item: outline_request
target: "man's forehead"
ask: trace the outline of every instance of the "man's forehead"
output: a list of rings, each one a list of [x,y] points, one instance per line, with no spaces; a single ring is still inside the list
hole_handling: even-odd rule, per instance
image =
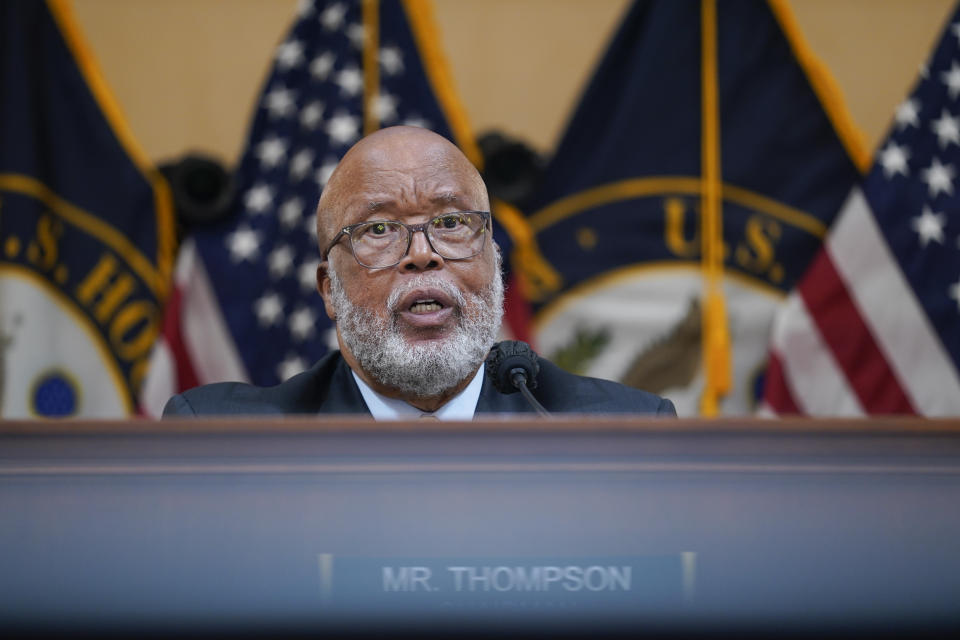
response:
[[[345,157],[343,162],[347,165],[347,173],[370,179],[402,179],[408,177],[424,180],[460,180],[467,181],[476,171],[472,164],[462,155],[458,149],[441,138],[442,142],[434,141],[428,144],[396,145],[383,145],[362,150],[352,157]]]
[[[488,209],[486,188],[478,172],[460,150],[448,140],[430,131],[407,127],[395,127],[377,132],[358,142],[344,157],[332,175],[320,203],[335,226],[371,212],[387,211],[407,205],[441,207],[453,207],[459,209]]]
[[[363,192],[373,198],[379,194],[384,199],[389,199],[407,192],[416,192],[422,197],[433,199],[451,199],[467,197],[475,194],[479,180],[469,172],[459,168],[444,166],[417,165],[410,167],[393,167],[385,169],[367,166],[361,167],[346,177],[346,182],[353,192]]]
[[[363,163],[358,163],[342,176],[345,199],[351,207],[360,207],[378,210],[406,204],[412,201],[437,205],[459,205],[471,207],[482,207],[485,191],[479,178],[471,167],[466,168],[447,164],[436,164],[425,163],[406,166],[392,166],[386,167]]]

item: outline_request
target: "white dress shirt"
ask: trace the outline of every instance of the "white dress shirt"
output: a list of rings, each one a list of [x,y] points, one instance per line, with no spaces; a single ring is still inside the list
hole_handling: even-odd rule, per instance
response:
[[[463,390],[434,412],[425,412],[401,400],[387,397],[373,390],[352,369],[351,372],[359,388],[364,400],[374,419],[379,421],[392,420],[412,420],[429,417],[447,421],[468,421],[473,419],[483,382],[484,367],[481,366],[470,382]]]

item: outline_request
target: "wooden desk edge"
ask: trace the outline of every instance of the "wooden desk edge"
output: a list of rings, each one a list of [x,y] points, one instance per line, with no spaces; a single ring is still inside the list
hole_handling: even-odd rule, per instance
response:
[[[289,435],[364,434],[519,433],[620,433],[690,435],[699,434],[752,435],[849,434],[960,435],[960,418],[884,417],[847,419],[765,418],[674,419],[658,417],[565,414],[551,419],[533,417],[491,416],[468,422],[413,421],[375,422],[371,418],[352,415],[315,417],[293,416],[238,416],[166,420],[160,421],[142,418],[127,419],[13,420],[0,421],[0,438],[25,436],[150,435],[285,434]]]

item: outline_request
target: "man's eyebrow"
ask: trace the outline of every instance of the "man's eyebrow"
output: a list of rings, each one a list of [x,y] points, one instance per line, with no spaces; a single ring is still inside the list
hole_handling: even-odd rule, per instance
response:
[[[461,195],[455,192],[448,192],[431,197],[430,201],[435,204],[462,204],[462,199]],[[371,201],[366,204],[366,210],[370,213],[376,213],[391,208],[394,204],[393,200],[384,199],[386,200],[379,200]]]
[[[438,204],[459,204],[461,201],[461,197],[459,194],[452,192],[440,194],[431,198],[431,202]]]

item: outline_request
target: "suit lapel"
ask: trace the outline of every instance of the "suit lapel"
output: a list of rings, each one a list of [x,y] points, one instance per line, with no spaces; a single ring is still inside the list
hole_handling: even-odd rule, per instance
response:
[[[519,392],[512,394],[504,394],[496,390],[488,377],[484,376],[483,384],[475,412],[475,416],[486,413],[531,413],[533,410]]]
[[[328,388],[328,392],[319,410],[323,413],[346,414],[363,414],[370,415],[369,411],[351,372],[350,368],[341,355],[338,359],[337,364],[333,371]]]
[[[285,412],[309,414],[370,414],[349,368],[339,351],[334,351],[323,358],[304,374],[307,378],[301,381],[295,378],[277,387],[283,392],[282,402]]]

